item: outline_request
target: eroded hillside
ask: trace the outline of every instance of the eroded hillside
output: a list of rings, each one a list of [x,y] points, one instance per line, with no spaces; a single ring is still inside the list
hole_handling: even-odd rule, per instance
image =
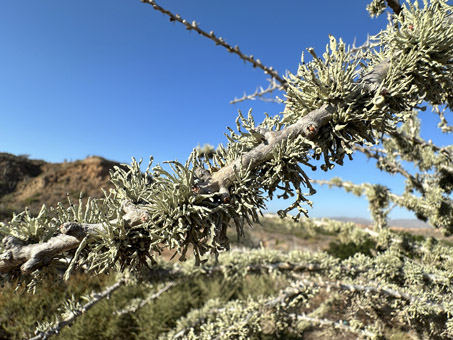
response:
[[[38,213],[43,203],[49,206],[54,206],[59,202],[67,202],[67,194],[72,199],[77,200],[82,192],[84,197],[103,197],[102,188],[108,190],[111,186],[109,172],[118,163],[95,156],[73,162],[55,163],[50,163],[40,160],[33,160],[23,156],[17,156],[6,153],[0,153],[0,220],[7,220],[12,217],[13,212],[18,213],[22,211],[27,207],[34,214]]]

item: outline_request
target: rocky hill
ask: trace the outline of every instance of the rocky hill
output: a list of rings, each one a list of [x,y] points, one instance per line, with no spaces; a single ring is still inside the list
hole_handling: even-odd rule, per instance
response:
[[[18,213],[28,207],[33,214],[37,214],[44,202],[47,206],[54,206],[59,202],[67,203],[67,195],[77,201],[82,191],[84,197],[103,197],[102,189],[108,190],[111,186],[109,172],[118,163],[95,156],[74,162],[50,163],[40,160],[32,160],[25,156],[17,156],[6,153],[0,153],[0,221],[10,219],[13,213]]]

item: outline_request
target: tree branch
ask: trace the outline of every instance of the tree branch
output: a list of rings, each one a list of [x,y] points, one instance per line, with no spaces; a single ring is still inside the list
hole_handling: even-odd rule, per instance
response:
[[[199,185],[200,189],[199,194],[207,194],[217,192],[221,194],[222,199],[229,198],[228,188],[232,184],[235,177],[235,171],[243,168],[247,169],[249,168],[253,169],[271,159],[275,149],[285,141],[300,135],[309,139],[314,138],[319,132],[322,127],[328,124],[332,116],[335,111],[335,107],[331,105],[324,105],[320,108],[313,111],[302,118],[298,122],[279,131],[271,131],[263,132],[263,142],[237,159],[213,174],[209,180],[203,184]]]
[[[77,248],[81,240],[69,235],[61,234],[51,238],[48,242],[43,243],[26,245],[23,241],[12,236],[6,236],[2,241],[5,251],[4,253],[0,255],[0,273],[6,273],[20,266],[22,273],[30,273],[38,268],[47,264],[57,255],[69,250]]]
[[[244,93],[244,96],[240,98],[235,98],[234,100],[230,101],[230,104],[235,104],[243,101],[250,100],[254,100],[257,98],[264,101],[275,102],[280,102],[276,99],[273,99],[263,98],[265,95],[271,93],[276,90],[284,90],[284,88],[280,85],[278,85],[275,81],[275,79],[271,79],[270,82],[269,86],[265,89],[261,87],[258,89],[253,93],[248,95]]]
[[[263,141],[258,145],[218,171],[211,175],[208,171],[201,169],[203,173],[203,181],[198,184],[197,194],[204,194],[218,193],[222,201],[226,203],[230,200],[229,188],[232,184],[236,175],[235,171],[242,168],[254,169],[272,158],[274,150],[286,141],[298,136],[302,136],[308,139],[312,139],[317,136],[322,127],[328,125],[335,110],[335,106],[326,104],[302,117],[297,122],[278,131],[257,131],[262,134]],[[45,243],[25,245],[22,241],[12,237],[5,237],[3,241],[6,252],[0,255],[0,272],[6,273],[20,266],[23,273],[29,273],[47,264],[55,256],[69,250],[76,249],[84,237],[103,228],[103,224],[84,224],[73,222],[67,222],[60,227],[61,234],[54,237]],[[122,217],[126,225],[132,226],[149,220],[149,214],[144,210],[136,206],[131,201],[123,200],[122,205],[122,210],[127,213]],[[390,62],[385,60],[376,66],[374,70],[366,75],[359,84],[369,90],[374,90],[383,79],[388,71]]]
[[[231,53],[238,55],[241,59],[247,62],[251,63],[254,68],[258,67],[273,78],[279,82],[284,89],[288,88],[287,87],[287,83],[278,73],[273,67],[268,67],[262,64],[260,60],[253,57],[253,55],[247,55],[241,52],[238,46],[233,47],[224,41],[222,37],[216,37],[213,31],[209,33],[199,28],[197,23],[194,21],[191,23],[184,19],[178,14],[174,14],[168,10],[160,6],[153,0],[140,0],[144,3],[152,5],[154,9],[170,17],[170,21],[176,21],[181,23],[189,30],[193,30],[205,37],[209,39],[214,41],[216,45],[220,45],[227,49]]]
[[[176,285],[176,282],[170,282],[165,286],[157,292],[150,295],[144,299],[141,299],[140,303],[134,306],[135,305],[130,305],[125,308],[122,309],[115,312],[116,315],[121,315],[129,313],[135,313],[146,305],[152,301],[157,299],[164,293],[172,287]]]
[[[94,294],[93,299],[88,302],[84,305],[79,310],[73,311],[73,315],[61,321],[54,327],[44,332],[40,332],[38,335],[28,340],[45,340],[54,335],[59,333],[65,327],[74,323],[78,317],[85,313],[93,307],[99,302],[108,297],[115,291],[125,284],[125,280],[122,279],[117,282],[111,286],[107,288],[102,292],[98,294]]]
[[[370,293],[374,293],[388,296],[392,298],[405,300],[409,303],[420,303],[429,307],[440,310],[442,312],[447,312],[448,310],[445,306],[440,303],[424,299],[417,298],[416,296],[411,295],[404,292],[395,290],[388,287],[379,286],[377,283],[375,286],[356,284],[351,284],[340,282],[332,282],[324,280],[317,282],[301,278],[296,283],[301,287],[307,286],[313,288],[321,287],[326,288],[332,288],[336,289],[349,291],[354,292],[361,292],[365,294]],[[296,274],[293,276],[297,277],[300,276]]]
[[[99,231],[104,230],[105,225],[102,223],[93,224],[72,222],[66,222],[59,227],[61,234],[51,238],[46,242],[35,244],[25,244],[24,241],[12,236],[6,236],[2,241],[5,252],[0,255],[0,273],[6,273],[20,266],[21,271],[28,274],[50,262],[57,255],[70,250],[77,248],[82,240],[87,236],[95,235]],[[147,220],[149,215],[146,211],[140,209],[129,201],[125,200],[122,204],[122,210],[126,213],[123,217],[125,224],[130,227],[143,222]],[[112,223],[118,222],[113,219]]]
[[[222,200],[229,199],[228,187],[231,185],[235,176],[235,170],[243,168],[255,168],[272,158],[273,152],[281,143],[297,136],[302,136],[308,139],[312,139],[317,136],[321,128],[329,124],[335,110],[335,106],[326,104],[321,107],[309,113],[300,119],[295,123],[286,127],[279,131],[269,131],[262,134],[263,142],[228,165],[213,174],[204,184],[200,184],[200,194],[206,194],[216,192],[220,192]],[[358,88],[364,88],[371,92],[375,90],[384,79],[390,67],[390,61],[386,59],[380,63],[360,81]]]

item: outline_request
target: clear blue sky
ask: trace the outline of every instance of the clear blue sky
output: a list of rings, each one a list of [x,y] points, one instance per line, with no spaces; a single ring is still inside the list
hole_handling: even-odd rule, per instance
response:
[[[16,154],[27,154],[31,157],[53,162],[82,159],[90,155],[96,155],[129,164],[131,157],[148,159],[152,154],[157,162],[176,159],[183,162],[196,145],[227,143],[224,134],[227,126],[234,127],[238,109],[247,112],[251,107],[258,122],[265,113],[278,114],[284,107],[255,100],[233,105],[228,102],[246,92],[253,93],[258,86],[267,86],[267,76],[208,40],[176,23],[170,23],[167,17],[137,0],[20,1],[2,0],[0,6],[0,151]],[[386,26],[386,18],[371,19],[365,9],[366,1],[300,1],[240,0],[216,1],[160,0],[159,4],[181,14],[187,20],[195,20],[207,31],[212,30],[232,45],[239,45],[242,51],[255,57],[284,74],[285,70],[296,71],[302,51],[310,46],[323,53],[330,33],[350,44],[357,38],[358,45],[366,39],[367,33],[374,34]],[[368,217],[367,202],[338,190],[321,189],[313,199],[315,203],[310,216],[351,216]],[[376,170],[373,162],[357,155],[355,160],[326,174],[320,171],[308,174],[319,179],[339,176],[355,182],[370,181],[390,185],[397,192],[402,191],[401,178],[387,176]],[[446,145],[445,137],[434,135],[435,122],[434,115],[427,113],[432,139]],[[391,217],[395,218],[413,216],[398,209]],[[275,210],[284,205],[280,202],[271,202],[268,209]]]

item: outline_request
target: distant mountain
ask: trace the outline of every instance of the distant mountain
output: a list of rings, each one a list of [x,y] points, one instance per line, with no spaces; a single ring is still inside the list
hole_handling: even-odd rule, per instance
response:
[[[425,222],[415,219],[392,219],[394,220],[389,220],[389,226],[392,227],[415,228],[431,228],[433,227],[429,224]],[[331,219],[342,221],[348,221],[364,225],[371,225],[374,223],[370,220],[362,218],[346,217],[331,217]]]

